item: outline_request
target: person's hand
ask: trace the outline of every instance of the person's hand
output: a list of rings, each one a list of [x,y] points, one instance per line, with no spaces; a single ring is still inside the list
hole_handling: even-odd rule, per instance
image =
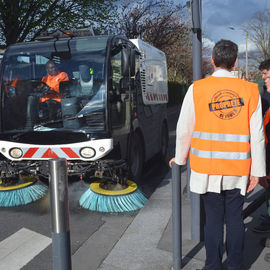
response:
[[[262,187],[267,188],[268,188],[269,184],[267,178],[268,177],[262,177],[259,179],[259,183]]]
[[[48,92],[48,94],[55,95],[57,95],[58,97],[59,93],[51,88],[50,89]]]
[[[247,193],[248,193],[254,189],[256,187],[259,182],[259,177],[251,176],[250,175],[249,180],[247,188]]]
[[[172,168],[172,163],[175,162],[175,158],[172,158],[169,162],[169,167]]]

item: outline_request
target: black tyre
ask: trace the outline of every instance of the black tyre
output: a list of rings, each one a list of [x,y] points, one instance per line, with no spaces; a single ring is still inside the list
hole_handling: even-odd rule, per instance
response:
[[[129,154],[129,161],[128,159],[129,168],[131,175],[134,181],[138,183],[141,179],[143,170],[144,158],[144,154],[143,143],[141,137],[138,133],[134,133],[131,138]]]

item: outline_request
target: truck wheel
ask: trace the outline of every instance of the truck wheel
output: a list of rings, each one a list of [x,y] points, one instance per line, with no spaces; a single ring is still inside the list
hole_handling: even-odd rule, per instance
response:
[[[141,180],[143,169],[144,156],[143,155],[143,143],[141,139],[140,140],[140,135],[137,133],[133,133],[135,134],[131,137],[131,141],[129,155],[129,168],[133,178],[135,182],[139,182]]]
[[[161,159],[166,162],[168,147],[168,129],[166,124],[164,123],[162,124],[161,137],[161,147],[160,152],[159,154]]]

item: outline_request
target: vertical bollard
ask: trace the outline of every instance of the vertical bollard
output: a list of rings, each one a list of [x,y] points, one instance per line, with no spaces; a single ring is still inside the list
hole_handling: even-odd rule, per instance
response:
[[[67,164],[65,159],[53,159],[49,161],[50,181],[50,193],[51,209],[52,231],[53,262],[53,270],[71,270],[71,256],[70,239],[69,216],[68,186],[67,169]]]
[[[182,225],[181,214],[182,216],[181,209],[181,167],[175,163],[172,163],[172,212],[173,246],[173,270],[181,270],[182,254]]]
[[[187,196],[190,200],[191,198],[190,183],[190,176],[191,172],[190,165],[190,159],[189,157],[186,165],[187,175],[187,188],[186,186],[187,190]]]
[[[191,0],[192,22],[192,46],[193,78],[193,82],[202,78],[202,31],[201,27],[202,15],[202,3],[201,5],[202,0]],[[199,242],[203,240],[203,235],[202,206],[201,202],[200,195],[191,192],[190,195],[192,211],[191,222],[191,236],[192,240]]]

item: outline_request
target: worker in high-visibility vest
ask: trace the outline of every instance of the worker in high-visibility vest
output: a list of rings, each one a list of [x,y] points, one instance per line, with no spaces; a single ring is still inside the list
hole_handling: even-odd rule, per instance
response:
[[[261,215],[261,222],[256,226],[252,230],[259,233],[270,233],[270,58],[260,63],[259,68],[262,74],[262,80],[263,78],[265,83],[264,86],[264,90],[261,97],[262,101],[262,111],[264,119],[265,138],[266,146],[266,161],[267,181],[264,185],[265,189],[265,194],[267,211],[265,215]],[[267,238],[265,242],[265,247],[270,247],[270,238]],[[265,260],[270,262],[270,253],[265,253]]]
[[[44,102],[51,99],[61,102],[61,98],[59,95],[59,86],[60,82],[69,80],[68,74],[65,72],[60,72],[55,63],[51,60],[49,60],[46,64],[47,75],[42,78],[42,82],[46,83],[49,86],[51,91],[47,93],[44,97],[40,98],[40,102]]]
[[[214,70],[212,76],[194,82],[189,88],[183,102],[176,130],[176,150],[175,157],[170,160],[170,167],[173,161],[179,165],[185,165],[189,154],[191,171],[190,178],[190,190],[201,195],[204,204],[206,219],[204,231],[205,235],[206,260],[205,265],[206,270],[222,270],[224,223],[226,224],[226,235],[227,269],[243,270],[243,249],[245,232],[242,213],[243,204],[245,195],[256,187],[260,179],[266,176],[265,159],[265,148],[264,133],[260,98],[257,84],[235,78],[231,72],[237,63],[238,46],[230,40],[221,40],[214,45],[211,60]]]

